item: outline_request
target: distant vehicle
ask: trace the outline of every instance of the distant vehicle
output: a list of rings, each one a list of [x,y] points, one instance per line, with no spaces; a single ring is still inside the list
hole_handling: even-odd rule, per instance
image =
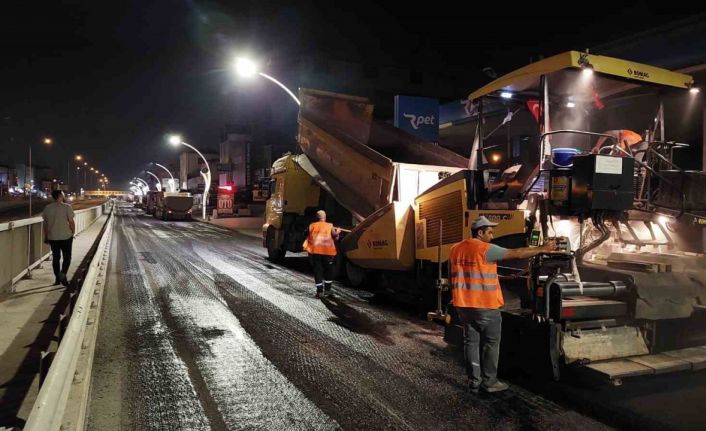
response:
[[[182,192],[175,193],[163,192],[159,193],[155,193],[156,199],[156,203],[154,211],[155,218],[160,218],[163,220],[192,220],[193,197],[190,193]]]
[[[148,191],[146,195],[144,196],[143,201],[144,206],[143,206],[145,213],[152,215],[156,214],[155,213],[156,205],[158,197],[162,192]]]

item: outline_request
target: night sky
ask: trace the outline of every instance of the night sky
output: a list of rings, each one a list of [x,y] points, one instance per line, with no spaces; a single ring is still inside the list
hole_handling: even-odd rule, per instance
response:
[[[34,146],[35,163],[53,165],[61,178],[69,157],[79,153],[111,178],[112,188],[121,188],[150,161],[175,162],[177,152],[166,144],[165,134],[176,130],[197,147],[216,149],[224,124],[239,121],[235,100],[247,100],[257,113],[262,104],[285,104],[286,94],[270,84],[243,85],[226,69],[237,53],[248,53],[276,68],[268,71],[275,76],[287,75],[276,67],[309,55],[374,65],[430,69],[452,67],[463,70],[462,81],[469,91],[487,82],[481,68],[491,65],[500,75],[527,63],[531,57],[599,45],[672,20],[688,17],[695,11],[677,10],[671,5],[650,6],[640,1],[617,7],[609,3],[575,2],[563,10],[543,6],[544,2],[530,2],[520,9],[509,2],[487,2],[496,12],[474,10],[476,2],[414,2],[324,2],[212,2],[175,0],[107,2],[3,1],[0,25],[2,56],[0,83],[0,164],[25,162],[28,143]],[[55,142],[52,148],[39,147],[42,136],[51,136]],[[285,82],[291,88],[297,88],[297,82]],[[294,128],[281,133],[294,135]]]

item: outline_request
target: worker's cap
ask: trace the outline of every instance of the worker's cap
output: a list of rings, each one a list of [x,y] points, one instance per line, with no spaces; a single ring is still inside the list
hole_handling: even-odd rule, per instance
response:
[[[475,220],[474,221],[471,226],[472,229],[477,229],[485,227],[493,227],[498,225],[498,223],[491,222],[489,219],[484,216],[481,216]]]

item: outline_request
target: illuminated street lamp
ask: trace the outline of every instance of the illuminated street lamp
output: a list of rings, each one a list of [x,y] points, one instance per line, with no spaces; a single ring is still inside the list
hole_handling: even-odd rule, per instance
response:
[[[31,143],[28,146],[28,157],[29,175],[32,177],[29,181],[29,217],[32,218],[32,192],[34,180],[33,181],[34,175],[32,171],[32,148]],[[28,231],[27,256],[27,272],[25,276],[26,278],[31,279],[32,277],[31,270],[29,266],[31,248],[32,250],[31,243],[32,236]],[[50,145],[53,141],[49,138],[44,138],[42,142],[46,145]],[[27,170],[25,173],[25,182],[27,182]],[[25,184],[25,191],[26,189],[26,183]],[[32,225],[28,225],[28,228]]]
[[[167,172],[170,176],[170,180],[168,180],[169,190],[171,193],[176,192],[176,183],[174,178],[170,170],[163,165],[155,162],[154,165],[155,165],[161,168]]]
[[[148,183],[144,180],[140,178],[136,177],[133,178],[133,179],[138,181],[140,186],[146,188],[147,191],[149,191],[149,187]]]
[[[33,216],[32,215],[32,192],[34,180],[34,174],[32,170],[32,149],[31,144],[28,147],[28,154],[29,158],[28,163],[28,171],[30,172],[25,172],[25,190],[27,183],[29,184],[29,217]],[[48,145],[52,145],[52,140],[49,138],[44,138],[42,141],[43,144]],[[28,173],[31,178],[28,180]]]
[[[134,185],[130,187],[130,190],[138,196],[142,197],[144,194],[144,193],[141,188],[135,185]],[[133,184],[135,183],[130,183]]]
[[[237,57],[233,63],[233,67],[237,74],[245,78],[249,78],[258,75],[264,77],[277,85],[281,88],[299,105],[301,105],[301,103],[291,90],[290,90],[282,83],[273,77],[259,71],[256,63],[249,59],[241,57]]]
[[[156,185],[157,191],[161,192],[162,188],[161,185],[161,181],[158,176],[157,176],[153,173],[149,171],[145,170],[145,172],[155,178],[157,182]]]
[[[71,171],[70,167],[71,165],[71,160],[67,160],[67,186],[70,191],[71,189],[71,185],[70,181]],[[75,160],[73,161],[79,162],[83,160],[83,156],[81,155],[75,155],[73,159]],[[76,188],[79,188],[78,172],[75,177],[76,177]]]
[[[170,144],[175,145],[173,146],[183,145],[193,150],[203,159],[206,169],[205,173],[202,171],[200,172],[203,177],[205,182],[202,203],[202,218],[206,221],[206,208],[208,200],[208,192],[210,187],[211,181],[211,171],[208,162],[201,152],[191,145],[183,141],[179,135],[172,135],[169,139]]]

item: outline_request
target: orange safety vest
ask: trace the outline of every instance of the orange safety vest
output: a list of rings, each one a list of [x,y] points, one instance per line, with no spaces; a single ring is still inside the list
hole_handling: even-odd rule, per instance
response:
[[[334,256],[336,255],[336,250],[334,241],[332,234],[333,225],[330,223],[320,221],[311,224],[309,227],[309,234],[306,243],[305,249],[310,254],[316,254]]]
[[[449,259],[451,266],[451,282],[453,303],[454,307],[489,309],[497,309],[505,305],[497,273],[497,263],[487,263],[485,256],[491,245],[478,239],[468,239],[453,246],[450,252]]]
[[[608,134],[614,136],[620,148],[626,150],[636,144],[642,141],[642,136],[635,132],[627,129],[623,129],[621,130],[611,130],[603,132],[603,134]],[[597,140],[596,144],[592,150],[593,153],[598,153],[608,139],[605,137],[601,137]]]

